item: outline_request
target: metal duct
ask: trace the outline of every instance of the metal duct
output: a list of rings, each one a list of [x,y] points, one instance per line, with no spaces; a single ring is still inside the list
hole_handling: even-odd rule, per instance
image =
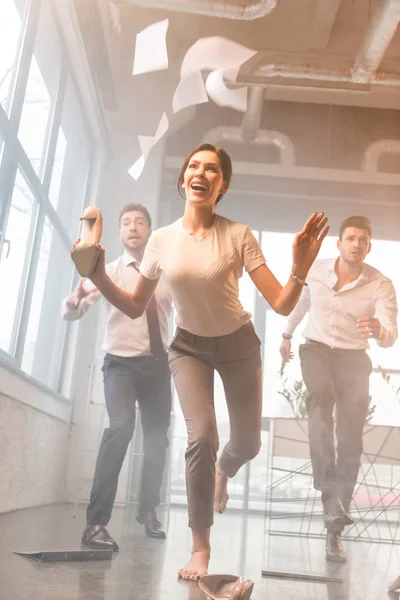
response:
[[[242,137],[244,141],[249,143],[253,141],[257,138],[259,131],[263,107],[264,103],[265,89],[262,87],[255,86],[248,89],[248,95],[247,108],[244,116],[242,126]]]
[[[129,4],[149,8],[153,8],[211,16],[231,19],[251,21],[267,16],[273,10],[277,7],[279,0],[251,0],[247,2],[243,1],[231,0],[127,0]],[[126,3],[119,0],[112,0],[116,3]]]
[[[303,64],[289,64],[290,55],[274,56],[272,62],[261,64],[252,75],[259,76],[270,79],[276,77],[288,79],[316,81],[337,84],[362,84],[370,83],[386,86],[400,86],[400,78],[397,74],[375,73],[379,66],[400,22],[400,0],[380,0],[370,22],[362,44],[356,56],[354,63],[347,68],[327,68],[322,64],[325,58],[320,56],[305,56]],[[258,81],[256,85],[261,85]]]
[[[362,170],[370,172],[379,172],[379,160],[382,155],[387,154],[400,154],[400,140],[390,139],[380,139],[370,144],[365,151],[363,161]]]
[[[283,63],[270,63],[262,65],[251,75],[262,77],[268,79],[276,78],[306,81],[317,81],[321,83],[334,84],[349,84],[349,88],[356,83],[351,68],[342,70],[338,69],[324,69],[319,67],[294,65]],[[377,73],[374,77],[372,83],[377,85],[388,86],[400,86],[400,76],[396,74]],[[245,77],[238,81],[238,86],[249,85],[254,85],[259,86],[264,85],[259,81],[255,82],[245,82]],[[339,86],[335,85],[334,87],[347,87],[345,85]],[[266,81],[265,85],[269,85]]]
[[[295,151],[293,142],[288,136],[278,131],[260,130],[255,140],[251,143],[258,145],[274,145],[280,150],[280,164],[286,166],[293,166],[295,163]],[[207,142],[217,145],[224,142],[230,142],[243,144],[244,140],[242,136],[242,132],[239,127],[217,127],[207,132],[203,138],[203,142]]]
[[[400,21],[400,0],[379,0],[377,7],[370,21],[362,44],[356,56],[353,68],[353,80],[360,81],[368,82],[373,74],[376,72],[393,37]]]

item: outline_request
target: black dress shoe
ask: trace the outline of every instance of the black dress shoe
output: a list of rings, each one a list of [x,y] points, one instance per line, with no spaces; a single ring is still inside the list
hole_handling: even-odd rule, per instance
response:
[[[328,499],[323,502],[323,517],[325,526],[328,530],[333,531],[341,531],[345,526],[353,524],[353,521],[346,511],[344,509],[342,504],[338,498],[333,497]]]
[[[332,531],[328,531],[326,537],[326,560],[339,563],[343,563],[347,561],[347,557],[342,545],[341,540],[340,534]]]
[[[145,532],[148,537],[159,539],[166,539],[166,534],[161,528],[161,524],[155,516],[149,515],[145,516],[138,514],[136,518],[139,523],[145,526]]]
[[[84,531],[82,537],[82,542],[89,547],[95,549],[111,549],[116,552],[119,550],[119,546],[109,533],[106,528],[102,525],[88,525]]]

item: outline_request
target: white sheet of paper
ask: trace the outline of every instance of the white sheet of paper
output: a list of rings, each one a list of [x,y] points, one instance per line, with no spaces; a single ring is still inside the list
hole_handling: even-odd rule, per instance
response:
[[[224,69],[243,64],[258,52],[226,38],[219,36],[206,38],[201,38],[190,47],[186,54],[182,63],[180,72],[182,78],[193,72],[205,69],[209,70]]]
[[[152,24],[137,34],[134,59],[133,71],[133,75],[163,70],[168,69],[168,56],[166,42],[166,36],[170,20],[166,19],[165,20]]]
[[[153,145],[153,136],[146,136],[138,135],[137,137],[140,147],[142,154],[144,157],[146,159]]]
[[[169,126],[169,121],[165,112],[161,116],[156,132],[155,136],[150,136],[138,135],[138,140],[142,154],[140,157],[127,172],[136,180],[139,178],[143,171],[146,161],[151,150],[164,135],[167,131]]]
[[[132,165],[132,166],[128,171],[129,175],[130,175],[136,180],[138,179],[143,171],[145,164],[145,159],[143,155]]]
[[[159,124],[154,137],[152,147],[162,138],[167,131],[169,126],[169,122],[167,116],[164,111],[161,117]]]
[[[233,69],[232,68],[230,73],[223,69],[217,69],[209,74],[206,81],[206,89],[209,96],[218,106],[227,107],[244,112],[246,111],[247,105],[247,89],[246,87],[234,90],[228,88],[225,82],[225,78],[231,81],[235,81],[238,72],[240,67]]]
[[[200,71],[196,71],[189,74],[181,79],[175,92],[172,100],[173,112],[176,113],[187,107],[203,103],[208,102],[208,98],[203,79],[203,77]]]

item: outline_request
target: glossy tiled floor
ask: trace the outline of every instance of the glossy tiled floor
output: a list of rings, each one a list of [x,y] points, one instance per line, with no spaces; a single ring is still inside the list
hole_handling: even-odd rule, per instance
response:
[[[167,541],[147,539],[141,526],[136,523],[133,510],[115,509],[109,530],[120,543],[120,551],[111,562],[59,563],[40,563],[15,555],[12,551],[61,549],[79,549],[85,513],[83,506],[74,519],[71,506],[51,506],[0,515],[0,600],[205,600],[196,584],[176,580],[177,569],[185,563],[190,551],[190,538],[184,510],[175,509],[170,512]],[[323,552],[323,540],[295,539],[264,535],[264,517],[246,516],[229,512],[217,516],[213,534],[213,553],[210,571],[243,574],[256,581],[252,600],[290,600],[378,600],[391,597],[387,595],[387,583],[400,573],[400,546],[370,544],[363,542],[345,544],[350,559],[346,566],[326,568]],[[326,584],[261,578],[262,566],[279,569],[334,573],[343,577],[343,584]]]

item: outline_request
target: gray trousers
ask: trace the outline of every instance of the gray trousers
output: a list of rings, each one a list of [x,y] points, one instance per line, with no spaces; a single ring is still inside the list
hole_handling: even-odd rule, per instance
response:
[[[341,500],[346,510],[349,509],[359,470],[362,451],[362,438],[369,405],[369,378],[372,368],[371,361],[365,350],[353,350],[333,349],[321,343],[309,340],[299,348],[303,378],[309,395],[307,402],[309,421],[309,439],[315,489],[322,491],[324,498],[336,496]],[[337,450],[335,453],[334,436],[333,409],[336,404],[336,428]]]
[[[185,420],[188,434],[188,443],[186,453],[186,481],[190,527],[196,529],[209,528],[213,523],[213,506],[215,486],[215,466],[219,443],[214,403],[214,371],[218,371],[224,386],[230,422],[230,438],[223,450],[220,459],[220,467],[228,477],[233,477],[242,465],[257,455],[261,445],[262,394],[262,371],[260,351],[260,341],[256,334],[252,323],[248,322],[234,333],[218,337],[207,337],[197,336],[178,328],[169,350],[169,363]]]
[[[171,389],[167,355],[161,358],[151,356],[135,357],[120,357],[106,354],[103,367],[105,400],[110,423],[109,427],[104,430],[97,459],[89,506],[87,510],[87,523],[93,525],[107,525],[110,519],[117,490],[119,475],[127,449],[133,435],[136,417],[136,399],[140,407],[143,435],[143,467],[139,498],[138,514],[144,515],[154,510],[158,506],[167,449],[171,407]]]

